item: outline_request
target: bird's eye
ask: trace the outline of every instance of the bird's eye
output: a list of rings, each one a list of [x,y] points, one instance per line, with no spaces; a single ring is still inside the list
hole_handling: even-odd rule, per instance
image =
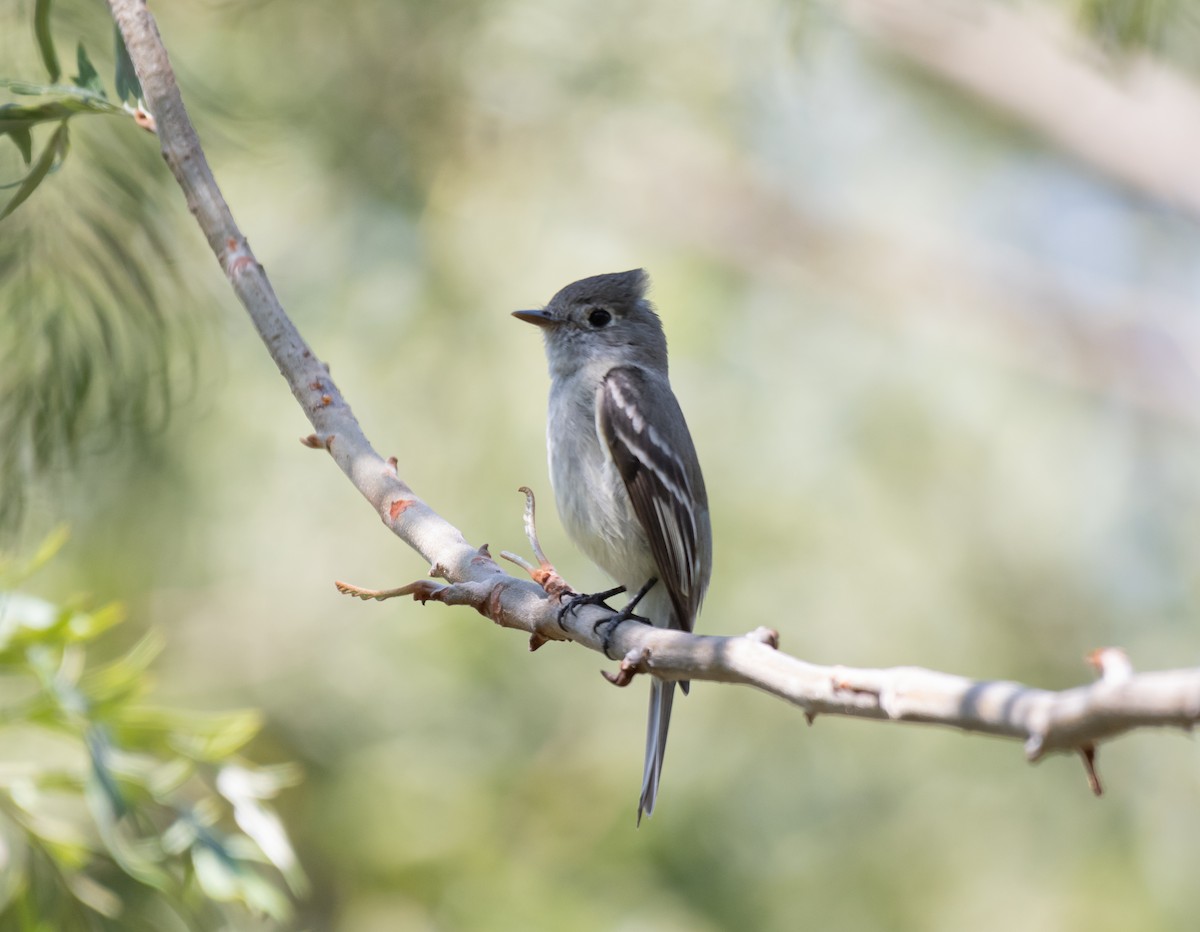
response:
[[[602,328],[609,324],[612,318],[611,312],[603,308],[595,308],[588,314],[588,321],[590,325],[596,328]]]

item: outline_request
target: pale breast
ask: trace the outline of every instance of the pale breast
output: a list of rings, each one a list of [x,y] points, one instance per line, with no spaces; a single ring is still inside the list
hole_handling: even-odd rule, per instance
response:
[[[581,392],[559,391],[552,396],[548,422],[548,441],[550,475],[560,516],[571,539],[591,560],[617,582],[634,592],[657,573],[649,543],[635,514],[624,484],[595,426],[595,390]]]

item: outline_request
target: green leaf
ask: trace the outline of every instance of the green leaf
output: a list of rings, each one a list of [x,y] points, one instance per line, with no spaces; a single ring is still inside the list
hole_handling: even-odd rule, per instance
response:
[[[135,104],[143,97],[142,89],[121,33],[118,27],[114,23],[114,38],[116,69],[115,76],[115,89],[118,100],[125,101]]]
[[[59,552],[69,539],[70,533],[67,525],[60,525],[49,533],[39,546],[37,550],[26,566],[24,572],[25,576],[32,575],[49,563]]]
[[[92,778],[85,787],[85,799],[104,847],[123,871],[140,882],[160,891],[172,889],[173,881],[169,873],[161,866],[162,856],[161,847],[156,840],[139,842],[126,837],[121,828],[118,815],[110,805],[110,797]]]
[[[42,123],[64,121],[75,113],[86,108],[74,105],[66,100],[55,100],[36,105],[7,104],[0,107],[0,133],[10,134],[14,131],[27,131]]]
[[[194,720],[190,733],[174,733],[170,742],[180,752],[199,760],[218,761],[229,757],[257,735],[263,724],[262,714],[257,710],[237,710],[229,712],[216,713]]]
[[[193,849],[192,857],[197,879],[201,887],[207,896],[220,902],[234,901],[239,895],[240,884],[236,862],[232,862],[224,852],[209,845],[198,845]]]
[[[26,166],[30,164],[32,156],[32,138],[31,133],[28,127],[23,127],[16,126],[7,130],[0,129],[0,135],[7,133],[19,150]]]
[[[60,640],[58,636],[69,615],[50,603],[38,598],[17,592],[0,593],[0,662],[10,662],[15,661],[24,665],[30,662],[24,655],[26,647],[40,642]],[[11,652],[12,656],[5,656]]]
[[[275,795],[285,780],[289,782],[299,777],[297,768],[267,768],[256,770],[234,764],[221,768],[216,781],[217,790],[233,805],[235,822],[257,847],[257,855],[265,858],[278,869],[295,892],[302,895],[307,889],[307,879],[300,868],[296,856],[281,820],[271,808],[262,804],[261,800]]]
[[[92,843],[80,832],[81,825],[73,824],[57,827],[60,833],[56,838],[45,835],[39,835],[39,844],[49,856],[53,858],[62,870],[82,870],[91,862],[93,855]]]
[[[125,655],[110,663],[87,672],[80,681],[81,690],[95,706],[126,700],[141,694],[147,689],[146,670],[166,645],[160,632],[152,629]]]
[[[73,78],[73,82],[79,87],[87,89],[102,97],[106,96],[103,84],[95,68],[90,61],[82,42],[77,45],[77,66],[79,73]]]
[[[20,183],[16,192],[0,211],[0,221],[8,216],[29,197],[55,165],[65,157],[69,141],[67,125],[64,121],[55,132],[30,171]]]
[[[171,752],[173,744],[192,745],[194,754],[225,754],[248,740],[262,722],[256,712],[214,714],[132,709],[127,702],[146,688],[146,670],[163,643],[153,631],[121,658],[100,668],[86,669],[82,644],[119,620],[120,610],[112,605],[87,615],[75,604],[56,605],[18,592],[0,590],[0,664],[11,654],[22,682],[5,666],[0,722],[45,729],[67,745],[71,755],[23,756],[18,747],[13,760],[0,767],[0,926],[47,932],[58,929],[164,927],[140,922],[143,903],[152,902],[158,918],[205,893],[222,903],[236,904],[285,925],[292,913],[292,899],[276,871],[300,894],[308,889],[282,824],[273,810],[261,802],[296,780],[299,770],[287,765],[257,769],[241,763],[218,767]],[[47,538],[32,561],[8,559],[0,569],[5,586],[14,571],[48,561],[67,537],[61,530]],[[137,752],[124,739],[123,732],[152,739],[157,753]],[[232,819],[242,831],[227,834],[219,827]],[[202,904],[214,916],[234,913]],[[132,891],[130,880],[152,889]],[[83,924],[67,922],[72,916],[87,919]]]
[[[195,711],[129,705],[113,711],[109,716],[109,721],[118,739],[124,746],[161,752],[168,749],[196,761],[220,761],[230,756],[255,737],[262,727],[262,715],[256,710],[238,710],[208,713]]]
[[[291,904],[279,888],[270,882],[248,864],[234,855],[231,844],[227,845],[211,835],[202,835],[192,849],[192,861],[201,889],[211,898],[220,902],[241,902],[254,911],[265,914],[280,922],[286,921],[292,914]]]
[[[250,909],[266,914],[278,922],[284,923],[292,917],[292,909],[288,900],[279,889],[258,873],[248,871],[241,879],[241,899]]]
[[[163,428],[178,405],[178,395],[199,392],[199,363],[210,327],[198,312],[200,275],[179,259],[184,246],[170,231],[180,218],[162,209],[173,180],[146,133],[121,132],[117,126],[102,131],[87,166],[88,184],[74,184],[56,176],[37,190],[35,207],[0,225],[0,381],[5,389],[0,408],[0,533],[17,530],[23,503],[56,493],[83,451],[103,450],[107,470],[138,469],[160,462],[169,441]],[[93,112],[100,108],[132,120],[121,107],[75,87],[76,99],[56,101]],[[4,140],[0,143],[0,181],[10,181],[25,173]],[[54,127],[33,131],[35,159]],[[40,107],[46,99],[14,98],[21,105]],[[13,193],[0,190],[0,209]],[[6,119],[0,106],[0,133]]]
[[[66,626],[67,640],[72,641],[89,641],[123,621],[126,617],[124,606],[118,603],[111,603],[91,612],[82,612],[72,615]]]
[[[196,825],[190,818],[183,817],[178,819],[164,830],[160,836],[164,852],[170,855],[180,855],[189,849],[196,842],[198,837]]]
[[[36,0],[34,14],[34,31],[43,62],[48,72],[52,83],[59,79],[61,71],[56,51],[50,31],[50,16],[51,0]]]
[[[49,652],[46,657],[48,675],[53,676],[56,669],[68,659],[75,645],[93,640],[101,634],[124,620],[124,607],[116,603],[105,606],[92,613],[82,612],[71,606],[59,607],[19,592],[0,592],[0,667],[15,665],[19,668],[33,668],[36,659],[30,650],[36,648]],[[66,667],[58,672],[66,676]]]
[[[155,799],[162,800],[181,788],[196,772],[196,766],[192,761],[181,758],[174,758],[164,763],[157,764],[145,778],[144,783],[147,790]]]
[[[42,849],[48,857],[52,858],[60,870],[69,871],[83,869],[89,862],[93,855],[91,844],[81,830],[82,826],[74,821],[47,818],[42,812],[27,813],[21,812],[17,820],[30,837],[36,839],[38,847]]]
[[[66,876],[65,881],[72,894],[83,904],[108,919],[118,919],[123,908],[122,900],[115,892],[84,873],[74,873]]]
[[[54,557],[69,538],[69,531],[65,525],[60,525],[45,537],[33,557],[22,561],[0,551],[0,591],[13,589],[40,570]],[[5,597],[0,593],[0,603]]]
[[[5,119],[13,119],[37,113],[57,104],[63,108],[57,111],[51,110],[41,114],[41,119],[60,119],[78,112],[90,111],[125,114],[124,109],[108,100],[102,88],[99,92],[91,88],[70,84],[42,84],[5,78],[0,78],[0,86],[9,89],[13,94],[23,96],[49,96],[55,99],[42,104],[28,105],[7,104],[0,107],[0,113],[6,113]]]

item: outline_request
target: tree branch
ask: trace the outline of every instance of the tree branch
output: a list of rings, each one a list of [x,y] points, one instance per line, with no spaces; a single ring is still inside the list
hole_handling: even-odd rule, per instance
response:
[[[1095,768],[1096,744],[1137,728],[1173,726],[1189,731],[1200,718],[1200,668],[1135,674],[1124,652],[1115,648],[1098,649],[1087,658],[1101,675],[1096,683],[1062,691],[1045,690],[1010,681],[976,680],[917,667],[862,669],[812,664],[778,651],[778,632],[761,627],[741,637],[699,635],[651,627],[632,620],[614,621],[611,611],[591,605],[574,614],[560,610],[561,590],[556,598],[528,601],[511,591],[508,577],[491,581],[439,584],[425,579],[390,591],[371,591],[337,582],[340,591],[366,599],[411,596],[418,601],[470,606],[500,625],[529,632],[533,651],[549,640],[568,639],[620,661],[619,673],[605,677],[623,687],[639,672],[670,680],[700,680],[751,686],[801,707],[810,723],[820,714],[937,725],[1023,741],[1026,757],[1033,763],[1052,752],[1079,751],[1095,794],[1102,792]],[[531,544],[540,553],[535,532],[530,530]],[[530,570],[535,574],[547,572],[544,565]]]
[[[1101,651],[1093,658],[1102,675],[1094,684],[1056,693],[1011,682],[980,681],[913,667],[872,670],[813,665],[778,651],[776,633],[763,628],[741,637],[706,636],[653,628],[634,621],[613,622],[611,613],[594,605],[563,614],[561,600],[570,591],[542,555],[533,526],[532,495],[527,498],[527,527],[539,566],[520,561],[540,585],[505,574],[484,548],[472,548],[457,529],[420,500],[398,476],[395,458],[385,462],[372,448],[335,383],[288,318],[219,191],[185,109],[154,20],[142,0],[109,0],[158,128],[163,154],[222,268],[315,432],[302,442],[327,451],[384,522],[399,537],[431,563],[430,575],[446,580],[446,585],[424,580],[394,590],[370,591],[339,583],[341,590],[367,599],[409,595],[419,600],[471,606],[498,624],[530,633],[532,650],[551,640],[570,640],[622,663],[611,681],[624,686],[639,672],[673,680],[703,680],[752,686],[801,707],[810,721],[821,714],[944,725],[970,732],[1022,739],[1031,761],[1053,751],[1080,750],[1092,779],[1095,743],[1136,728],[1154,726],[1190,728],[1200,717],[1200,669],[1134,674],[1120,651]]]

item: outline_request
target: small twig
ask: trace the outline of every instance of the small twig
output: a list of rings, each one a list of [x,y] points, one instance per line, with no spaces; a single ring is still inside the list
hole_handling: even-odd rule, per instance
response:
[[[123,104],[123,108],[133,119],[136,124],[141,128],[153,134],[157,134],[157,126],[153,115],[144,107],[143,103],[140,99],[135,107],[127,103]]]
[[[528,487],[523,485],[517,490],[525,494],[525,505],[523,515],[525,533],[538,562],[538,566],[534,566],[522,557],[509,551],[501,551],[501,557],[519,566],[552,597],[561,601],[565,597],[575,595],[575,591],[566,583],[546,556],[540,544],[536,528],[536,508],[534,492]]]
[[[535,577],[539,569],[518,554],[503,549],[500,553],[500,557],[515,564],[527,572],[531,577]]]
[[[524,525],[525,532],[534,553],[539,562],[539,566],[546,567],[551,566],[540,544],[536,527],[536,504],[534,492],[527,486],[522,486],[517,490],[525,494]]]
[[[376,590],[363,588],[358,586],[340,581],[335,581],[335,586],[340,593],[361,599],[365,601],[370,600],[382,601],[396,597],[411,595],[417,591],[418,583],[413,583],[397,588]]]
[[[1123,682],[1129,679],[1134,673],[1134,666],[1125,651],[1117,647],[1107,647],[1094,650],[1087,655],[1087,661],[1096,668],[1102,681],[1112,684]]]
[[[747,638],[764,644],[774,649],[778,649],[780,641],[780,636],[777,630],[761,626],[746,634]]]
[[[1096,745],[1087,743],[1080,746],[1079,752],[1082,759],[1090,788],[1095,796],[1099,797],[1103,794],[1103,790],[1096,766]]]
[[[639,669],[649,658],[649,651],[643,647],[630,650],[623,658],[616,674],[612,674],[605,670],[601,670],[602,676],[610,683],[615,686],[622,687],[628,686]]]

